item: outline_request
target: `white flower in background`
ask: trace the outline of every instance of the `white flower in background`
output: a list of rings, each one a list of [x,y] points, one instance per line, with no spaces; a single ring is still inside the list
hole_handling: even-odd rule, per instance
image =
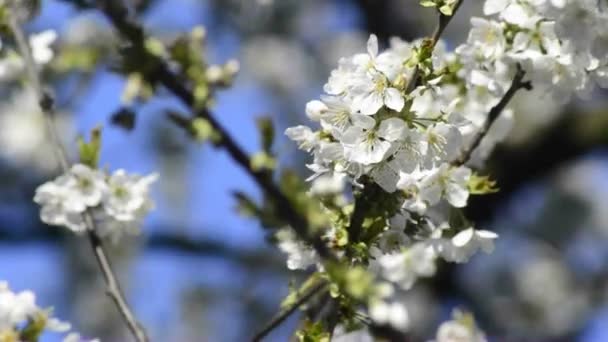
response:
[[[26,328],[31,320],[42,321],[44,325],[37,328],[49,331],[60,332],[67,332],[70,328],[70,324],[61,321],[50,316],[51,310],[38,307],[35,302],[35,294],[29,290],[18,292],[11,291],[7,283],[0,280],[0,339],[3,341],[16,341],[22,329]]]
[[[395,329],[402,331],[406,331],[409,327],[409,317],[407,309],[403,303],[399,302],[390,302],[383,300],[373,300],[369,306],[369,316],[377,325],[388,325]]]
[[[48,64],[54,56],[51,46],[57,38],[57,33],[53,30],[47,30],[42,32],[33,34],[29,36],[29,41],[33,58],[35,63],[41,66]],[[0,43],[0,48],[4,50],[1,58],[0,59],[0,81],[7,82],[22,76],[25,65],[23,58],[14,51],[6,48]]]
[[[34,202],[38,203],[41,207],[40,217],[43,222],[51,225],[64,226],[76,233],[84,231],[86,227],[82,215],[83,212],[86,207],[83,203],[76,202],[71,199],[73,193],[71,189],[73,186],[73,178],[68,175],[62,175],[53,181],[45,183],[37,188],[34,198]]]
[[[94,207],[98,205],[107,189],[103,173],[97,170],[94,170],[87,166],[82,164],[76,164],[71,167],[69,175],[69,191],[71,192],[68,206],[76,209],[73,210],[80,212],[84,211],[86,207]]]
[[[288,255],[287,266],[289,270],[304,270],[317,263],[318,259],[315,250],[299,241],[293,232],[288,229],[281,229],[276,235],[278,242],[278,248]]]
[[[388,222],[389,228],[380,234],[377,244],[381,251],[386,253],[400,250],[402,246],[407,245],[410,239],[405,233],[405,229],[410,218],[410,214],[407,212],[399,212],[392,217]]]
[[[111,217],[117,221],[124,222],[128,222],[139,221],[153,206],[149,196],[149,186],[158,179],[158,175],[154,174],[143,176],[131,174],[127,174],[125,170],[119,169],[113,173],[107,181],[108,190],[102,200],[104,211]]]
[[[459,311],[455,311],[453,314],[454,318],[441,324],[437,332],[435,340],[432,342],[487,342],[487,340],[484,333],[477,328],[471,315],[463,313]]]
[[[46,173],[57,167],[53,146],[48,143],[49,139],[45,124],[43,115],[40,111],[36,97],[31,88],[24,88],[11,94],[9,99],[6,99],[0,103],[0,156],[9,163],[17,167],[39,170]],[[71,140],[73,133],[71,122],[67,115],[55,115],[55,125],[62,139]],[[2,66],[0,60],[0,79]]]
[[[69,333],[63,340],[63,342],[100,342],[100,339],[90,339],[82,338],[80,334],[76,333]]]
[[[404,210],[420,214],[424,214],[428,208],[429,200],[425,197],[426,193],[422,193],[420,187],[420,181],[421,175],[406,173],[402,171],[396,187],[402,190],[405,197],[402,207]]]
[[[66,174],[61,175],[54,180],[42,184],[36,190],[34,201],[41,206],[41,221],[51,225],[64,226],[75,232],[83,232],[86,228],[83,218],[85,211],[90,210],[96,220],[102,222],[100,233],[109,234],[116,236],[120,233],[134,231],[133,225],[139,224],[141,220],[154,205],[149,197],[149,187],[158,177],[155,173],[144,177],[132,174],[128,174],[123,170],[119,170],[110,176],[82,164],[74,164]]]
[[[20,75],[24,69],[25,65],[23,60],[20,56],[12,51],[8,53],[4,57],[0,59],[0,82],[5,82],[12,81]]]
[[[52,30],[47,30],[39,33],[33,34],[29,37],[33,60],[38,64],[44,65],[51,61],[54,55],[51,45],[54,43],[57,38],[57,33]]]
[[[450,239],[443,239],[441,244],[439,244],[439,252],[444,259],[448,261],[459,263],[467,262],[477,251],[481,249],[486,253],[491,253],[494,249],[494,242],[498,237],[497,233],[485,230],[477,230],[471,227],[460,232]]]
[[[316,178],[312,181],[312,185],[310,190],[312,195],[331,195],[340,194],[344,191],[346,180],[347,175],[344,173],[334,172],[332,173],[326,173]]]
[[[362,329],[349,332],[344,326],[338,325],[335,329],[331,342],[374,342],[375,340],[367,329]]]
[[[371,268],[378,268],[380,273],[387,280],[397,285],[403,290],[407,290],[411,288],[419,277],[429,277],[435,274],[436,270],[435,261],[437,256],[432,246],[422,243],[417,243],[401,251],[391,253],[378,256],[372,264]]]
[[[30,291],[24,291],[19,293],[15,293],[10,290],[6,282],[0,282],[0,333],[12,329],[17,325],[35,314],[38,309],[35,303],[35,295]]]

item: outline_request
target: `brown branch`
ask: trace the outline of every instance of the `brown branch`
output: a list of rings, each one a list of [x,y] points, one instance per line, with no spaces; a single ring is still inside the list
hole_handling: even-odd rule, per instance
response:
[[[226,150],[237,164],[243,168],[273,201],[278,215],[290,225],[301,239],[310,243],[321,258],[332,260],[336,258],[323,241],[318,233],[311,233],[306,218],[297,211],[289,199],[274,182],[271,175],[266,171],[253,169],[250,162],[250,158],[223,126],[219,123],[207,108],[199,108],[194,110],[196,116],[206,119],[220,137],[218,145]],[[151,54],[147,51],[144,45],[145,34],[143,28],[136,22],[130,19],[128,11],[122,1],[106,0],[96,0],[97,6],[106,16],[124,39],[135,49],[151,60],[156,68],[148,75],[161,84],[176,96],[185,104],[191,108],[196,108],[194,95],[191,90],[184,86],[181,79],[171,70],[166,62],[158,57]]]
[[[46,126],[62,169],[65,172],[69,171],[69,164],[67,155],[63,146],[59,138],[53,122],[54,110],[54,101],[53,97],[42,89],[42,85],[30,49],[29,45],[18,21],[18,16],[14,15],[18,10],[17,1],[12,1],[12,10],[13,14],[9,15],[9,25],[14,36],[20,53],[25,60],[25,67],[28,78],[33,88],[38,99],[40,108],[43,114]],[[86,210],[83,214],[83,218],[85,222],[87,233],[99,267],[104,277],[107,293],[111,297],[120,313],[133,335],[136,341],[141,342],[149,341],[143,328],[137,321],[125,299],[113,270],[109,262],[101,240],[96,231],[96,224],[90,212]]]
[[[528,81],[523,81],[525,74],[525,72],[518,63],[516,73],[510,87],[498,103],[490,111],[487,119],[483,126],[474,137],[471,143],[452,164],[456,166],[460,166],[466,164],[470,159],[474,151],[480,144],[482,140],[486,135],[493,124],[514,96],[518,90],[522,89],[531,90],[533,85]]]
[[[322,291],[327,287],[328,283],[323,281],[318,284],[314,286],[306,292],[295,302],[292,305],[278,313],[273,319],[266,324],[264,328],[260,331],[252,338],[252,342],[258,342],[260,341],[276,328],[301,306],[310,300],[313,296]]]

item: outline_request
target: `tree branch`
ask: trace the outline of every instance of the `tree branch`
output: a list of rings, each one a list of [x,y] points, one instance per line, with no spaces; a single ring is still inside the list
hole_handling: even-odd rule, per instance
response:
[[[483,138],[488,132],[492,125],[496,120],[514,96],[518,90],[523,89],[532,90],[532,83],[528,81],[523,81],[525,74],[525,72],[518,63],[516,73],[510,87],[498,103],[490,111],[487,119],[483,126],[474,137],[471,143],[462,153],[460,157],[455,160],[452,164],[456,166],[460,166],[466,164],[470,159],[474,151],[480,144]]]
[[[276,328],[301,306],[307,302],[316,294],[320,292],[326,288],[328,284],[324,280],[318,284],[314,286],[302,295],[297,301],[287,308],[278,313],[272,320],[265,325],[265,327],[252,338],[252,342],[259,342],[273,330]]]
[[[217,145],[223,147],[230,155],[234,161],[244,169],[273,201],[280,218],[288,222],[300,238],[310,243],[321,258],[332,260],[336,258],[323,241],[318,233],[311,234],[307,220],[294,207],[289,199],[274,182],[270,174],[262,170],[256,170],[251,167],[250,158],[221,124],[215,118],[207,108],[195,109],[195,116],[206,119],[221,138]],[[144,46],[145,33],[142,27],[136,22],[130,19],[128,10],[121,1],[107,0],[96,0],[97,6],[106,16],[124,39],[129,42],[132,46],[151,60],[156,67],[150,75],[176,96],[185,104],[191,108],[195,108],[195,99],[192,91],[182,84],[182,80],[174,73],[170,69],[165,61],[149,53]]]
[[[19,51],[25,61],[25,68],[30,82],[38,99],[40,108],[43,114],[44,120],[59,162],[64,172],[69,171],[69,164],[66,152],[59,138],[53,122],[54,110],[53,111],[54,101],[53,97],[42,89],[42,85],[30,49],[29,45],[18,21],[18,17],[14,14],[18,12],[18,6],[16,1],[12,1],[11,5],[12,13],[8,16],[10,28],[15,38]],[[133,335],[136,341],[141,342],[149,341],[143,328],[137,321],[125,299],[110,263],[108,259],[101,240],[96,231],[96,224],[90,212],[86,210],[83,214],[83,218],[85,222],[87,234],[96,258],[98,265],[104,277],[108,294],[112,299],[120,313]]]

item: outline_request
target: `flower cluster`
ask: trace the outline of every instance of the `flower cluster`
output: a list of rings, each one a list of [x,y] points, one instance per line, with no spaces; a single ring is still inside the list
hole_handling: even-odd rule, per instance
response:
[[[45,65],[51,61],[54,55],[51,45],[54,43],[57,38],[57,33],[52,30],[47,30],[42,32],[33,34],[29,36],[29,42],[31,49],[33,58],[35,63],[40,66]],[[0,82],[5,82],[14,80],[23,75],[25,68],[25,62],[22,57],[12,49],[4,46],[0,40]]]
[[[479,342],[487,342],[487,339],[484,333],[477,328],[475,321],[471,315],[457,310],[455,310],[453,314],[453,319],[442,323],[437,331],[436,338],[433,342],[452,342],[456,341]]]
[[[467,42],[457,50],[465,61],[467,77],[472,83],[488,85],[490,89],[499,94],[504,91],[504,80],[508,79],[510,67],[513,63],[520,63],[536,87],[553,95],[553,100],[562,103],[569,100],[573,93],[583,97],[589,97],[595,83],[604,87],[608,86],[608,15],[605,2],[590,0],[571,1],[565,0],[487,0],[484,5],[484,13],[491,18],[475,18],[471,20],[473,26]]]
[[[489,231],[476,229],[464,218],[460,209],[466,207],[474,183],[480,179],[468,166],[482,162],[497,143],[505,138],[512,126],[512,111],[504,110],[486,133],[487,117],[515,84],[516,75],[524,74],[526,87],[529,83],[554,99],[567,100],[574,94],[588,97],[595,83],[608,87],[608,15],[602,3],[594,0],[569,1],[545,0],[487,0],[483,9],[488,18],[472,18],[468,40],[452,52],[447,51],[444,43],[425,40],[406,42],[394,37],[386,50],[381,51],[376,36],[371,35],[367,43],[367,52],[341,59],[324,87],[325,94],[307,104],[306,115],[317,125],[317,129],[302,125],[286,129],[286,135],[297,143],[301,149],[312,154],[313,160],[308,166],[313,173],[311,195],[357,191],[364,192],[372,186],[380,187],[385,194],[375,200],[398,200],[399,208],[367,219],[384,222],[384,228],[367,231],[365,243],[368,247],[369,267],[379,278],[400,290],[408,290],[418,278],[433,276],[437,257],[452,262],[465,262],[479,250],[491,252],[498,235]],[[369,300],[368,315],[379,324],[389,324],[400,329],[406,328],[406,316],[389,295]],[[303,243],[284,240],[279,235],[280,246],[289,256],[289,268],[306,268],[316,263],[317,255]],[[348,236],[350,227],[329,227],[327,237],[342,229]],[[349,242],[331,246],[340,256],[347,247]],[[399,323],[386,317],[404,317]],[[481,133],[484,137],[478,145],[475,140]]]
[[[143,176],[127,173],[121,169],[109,175],[101,171],[92,169],[84,164],[74,164],[67,173],[39,186],[36,191],[34,201],[42,206],[41,211],[41,220],[48,224],[66,227],[75,232],[83,232],[86,228],[83,212],[90,210],[96,220],[102,222],[100,233],[117,236],[126,231],[137,231],[138,224],[141,220],[154,205],[149,197],[149,187],[159,177],[155,174]]]
[[[11,291],[7,283],[0,281],[0,341],[35,341],[44,331],[63,332],[67,332],[70,328],[70,324],[51,317],[52,310],[39,308],[35,302],[35,294],[30,291],[15,292]],[[73,333],[67,336],[64,340],[69,342],[82,341],[77,334]]]

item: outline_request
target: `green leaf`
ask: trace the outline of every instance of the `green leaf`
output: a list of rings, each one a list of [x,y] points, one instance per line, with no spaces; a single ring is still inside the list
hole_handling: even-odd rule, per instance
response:
[[[38,341],[40,336],[43,332],[46,326],[48,319],[46,312],[38,312],[29,318],[27,323],[20,333],[20,341],[29,342],[33,342]]]
[[[325,329],[322,322],[312,322],[309,320],[304,321],[304,327],[296,332],[296,336],[299,342],[330,342],[330,338],[331,336],[329,332],[325,331]]]
[[[496,181],[490,179],[489,176],[480,176],[476,174],[472,174],[468,182],[467,186],[470,193],[476,195],[481,195],[495,193],[499,191],[499,189],[496,185]]]
[[[102,130],[101,127],[97,127],[92,130],[90,134],[91,138],[88,142],[81,136],[79,137],[77,142],[79,151],[79,158],[81,163],[95,169],[98,167],[99,158],[101,146],[101,134]]]
[[[426,7],[435,7],[437,6],[436,1],[432,0],[421,0],[420,3],[421,6]]]
[[[453,5],[449,4],[442,5],[444,6],[439,7],[439,10],[443,15],[448,16],[452,16],[453,14]]]

